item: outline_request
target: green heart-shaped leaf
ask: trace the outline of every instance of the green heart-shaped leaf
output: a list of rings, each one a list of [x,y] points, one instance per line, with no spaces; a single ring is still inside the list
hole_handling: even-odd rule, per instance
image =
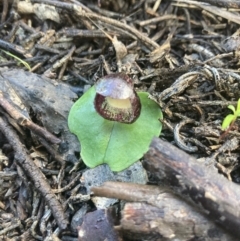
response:
[[[154,136],[159,136],[161,131],[162,126],[159,119],[162,119],[162,113],[158,105],[153,101],[148,98],[148,93],[144,92],[138,93],[142,106],[141,113],[138,119],[133,124],[125,124],[113,121],[106,120],[97,113],[94,107],[94,100],[96,93],[95,88],[92,87],[73,105],[70,111],[68,119],[69,130],[77,136],[81,145],[81,156],[84,162],[88,167],[92,168],[103,163],[107,163],[110,167],[112,171],[121,171],[125,169],[142,157],[145,152],[147,152],[151,141]]]

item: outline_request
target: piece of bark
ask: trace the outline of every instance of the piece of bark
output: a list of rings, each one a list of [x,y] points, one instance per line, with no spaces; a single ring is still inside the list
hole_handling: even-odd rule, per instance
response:
[[[176,240],[180,241],[193,240],[198,241],[202,240],[207,241],[223,241],[238,240],[230,237],[223,232],[219,232],[219,229],[212,228],[206,230],[202,229],[204,226],[209,227],[202,222],[200,225],[195,226],[196,222],[192,222],[192,219],[187,220],[187,213],[181,213],[181,209],[178,213],[175,206],[173,211],[167,214],[162,210],[153,206],[143,203],[127,203],[124,208],[122,212],[121,228],[122,232],[123,238],[130,240],[134,240],[141,241],[139,240],[150,241],[169,241]],[[185,220],[182,220],[182,216],[186,216]]]
[[[58,83],[55,81],[33,73],[17,69],[1,69],[0,82],[0,89],[4,94],[4,99],[10,103],[22,114],[26,116],[26,118],[30,119],[29,114],[31,109],[42,127],[55,135],[61,136],[62,143],[58,146],[52,146],[56,152],[60,153],[63,159],[74,163],[78,161],[75,155],[76,152],[79,152],[79,143],[76,136],[70,133],[67,122],[69,111],[74,102],[73,101],[77,96],[68,85],[62,83]]]
[[[163,183],[186,200],[186,201],[198,206],[205,214],[217,223],[221,224],[227,230],[237,237],[240,233],[239,224],[240,226],[240,189],[238,185],[227,180],[227,179],[200,163],[193,157],[180,150],[174,146],[158,138],[154,138],[146,155],[143,164],[146,169],[150,172],[155,179]]]
[[[133,203],[127,203],[122,212],[121,226],[118,228],[124,237],[131,240],[171,240],[176,237],[179,241],[191,240],[220,241],[231,241],[238,240],[228,235],[225,231],[210,220],[209,220],[195,208],[190,205],[169,190],[163,187],[129,183],[113,182],[106,182],[100,187],[92,187],[91,189],[94,195],[115,198],[135,202]]]

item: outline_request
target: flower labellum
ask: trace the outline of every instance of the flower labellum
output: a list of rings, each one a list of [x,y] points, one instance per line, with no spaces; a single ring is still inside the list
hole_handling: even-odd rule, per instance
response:
[[[122,123],[126,123],[130,124],[136,121],[140,114],[141,109],[141,105],[140,100],[133,87],[133,83],[131,79],[127,75],[123,73],[115,73],[103,77],[95,84],[96,94],[94,104],[96,111],[104,118],[108,120],[115,121]]]

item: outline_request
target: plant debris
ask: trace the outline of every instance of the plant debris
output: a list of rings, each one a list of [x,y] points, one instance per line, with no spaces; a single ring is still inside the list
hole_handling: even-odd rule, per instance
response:
[[[228,0],[161,0],[152,1],[120,0],[63,1],[57,0],[0,0],[0,163],[0,240],[78,240],[78,224],[90,234],[95,227],[86,225],[88,212],[98,215],[89,188],[81,177],[87,170],[80,156],[78,139],[68,130],[67,117],[70,109],[75,101],[103,76],[113,73],[123,72],[132,78],[135,90],[149,92],[149,98],[158,103],[163,112],[163,129],[160,138],[176,146],[203,163],[202,168],[210,168],[213,173],[224,177],[227,182],[240,183],[239,120],[237,119],[227,134],[223,136],[221,125],[224,117],[232,113],[226,106],[231,105],[236,106],[240,95],[240,78],[239,69],[240,43],[238,1]],[[128,234],[124,237],[134,240],[134,236]],[[149,177],[150,182],[154,182],[151,171]],[[114,204],[119,215],[121,208]]]

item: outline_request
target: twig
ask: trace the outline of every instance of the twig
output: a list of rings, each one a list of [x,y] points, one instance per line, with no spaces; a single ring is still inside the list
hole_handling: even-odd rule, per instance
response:
[[[192,4],[196,6],[212,13],[219,16],[224,18],[230,21],[234,22],[238,24],[240,24],[240,16],[223,9],[221,9],[221,8],[209,5],[206,4],[198,1],[180,0],[174,0],[177,4],[181,3]]]
[[[1,19],[1,23],[3,23],[5,21],[8,11],[8,0],[3,0],[3,7]]]
[[[31,57],[28,55],[29,56],[25,55],[24,54],[24,50],[20,47],[5,41],[0,39],[0,49],[4,49],[4,50],[9,52],[15,55],[20,58]]]
[[[62,229],[67,229],[68,222],[63,211],[62,205],[59,202],[56,196],[52,191],[51,188],[47,182],[45,177],[30,157],[28,156],[27,151],[12,128],[1,116],[0,119],[0,129],[11,145],[15,152],[15,159],[19,165],[23,168],[32,180],[36,188],[42,195],[46,201],[49,205],[53,215],[58,225]]]
[[[181,76],[173,83],[171,87],[167,88],[163,91],[157,96],[158,100],[161,101],[166,99],[174,95],[176,95],[182,93],[198,76],[202,72],[194,71],[192,72],[186,73]]]
[[[234,53],[232,52],[228,53],[219,54],[208,59],[203,62],[203,64],[208,64],[208,63],[217,59],[228,57],[233,57],[234,55]]]
[[[182,139],[181,140],[180,133],[180,129],[185,125],[188,123],[195,123],[195,121],[187,119],[185,120],[183,120],[175,126],[174,131],[174,139],[177,145],[182,149],[188,152],[196,152],[198,150],[197,146],[190,146],[186,145]]]
[[[13,231],[12,230],[17,228],[20,226],[21,226],[21,222],[18,218],[17,220],[13,220],[13,223],[9,226],[5,228],[0,231],[0,235],[3,235],[9,232],[9,231]]]
[[[91,19],[94,20],[99,20],[103,22],[120,28],[125,30],[129,32],[135,36],[141,41],[153,49],[154,49],[160,46],[154,41],[140,32],[134,28],[117,20],[102,16],[91,12],[87,12],[83,11],[82,7],[74,4],[63,3],[55,2],[57,1],[45,0],[35,0],[32,2],[38,2],[56,6],[60,8],[64,8],[71,11],[73,10],[78,17]]]
[[[58,144],[62,141],[60,139],[56,137],[52,134],[46,130],[41,127],[37,125],[27,118],[22,114],[5,99],[3,95],[2,91],[0,91],[0,106],[1,106],[7,111],[9,115],[13,118],[22,126],[26,127],[32,131],[36,134],[46,139],[50,142],[54,144]]]
[[[177,16],[172,14],[168,14],[168,15],[161,16],[159,17],[153,18],[139,22],[140,27],[141,26],[144,26],[152,24],[156,24],[162,21],[169,20],[173,20],[177,19]]]
[[[54,193],[58,193],[65,192],[67,190],[71,189],[75,183],[79,180],[81,175],[83,174],[81,172],[77,174],[75,178],[73,178],[69,184],[62,188],[56,189],[52,189],[53,194]]]
[[[240,8],[240,4],[239,0],[200,0],[203,2],[210,3],[208,4],[214,5],[220,7],[231,8],[235,8],[239,9]]]
[[[237,105],[237,101],[227,101],[217,100],[211,101],[213,100],[209,101],[201,100],[196,102],[190,102],[193,104],[198,104],[200,106],[222,106],[224,107],[230,105]],[[189,105],[189,101],[182,101],[181,104],[184,105]],[[175,101],[176,100],[172,100],[174,104]],[[176,101],[179,102],[179,100]]]

